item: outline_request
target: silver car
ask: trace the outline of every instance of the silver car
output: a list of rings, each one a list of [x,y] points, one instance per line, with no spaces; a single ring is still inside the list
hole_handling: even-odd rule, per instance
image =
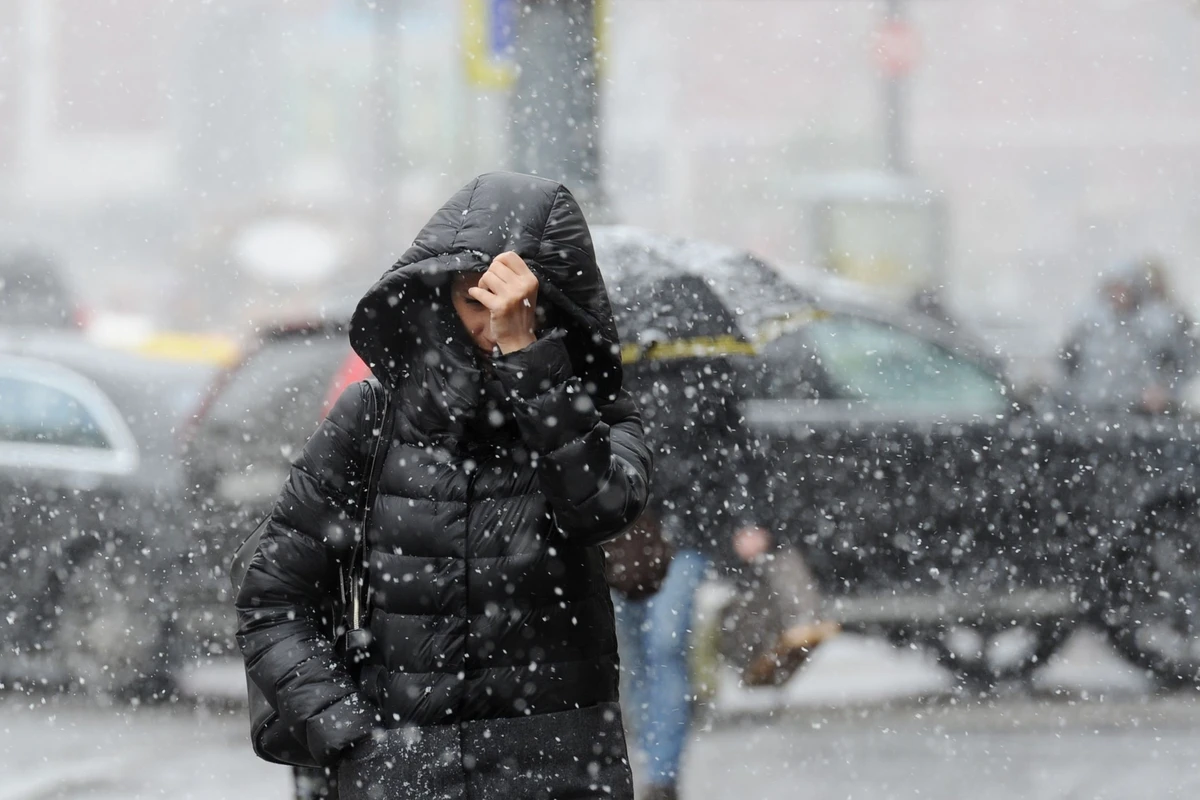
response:
[[[179,432],[211,373],[207,367],[149,359],[95,347],[71,336],[0,341],[0,525],[6,534],[0,539],[0,671],[13,683],[74,684],[93,692],[152,694],[169,687],[176,649],[171,599],[180,583],[187,580],[188,548],[187,521],[180,511],[182,470],[178,454]]]

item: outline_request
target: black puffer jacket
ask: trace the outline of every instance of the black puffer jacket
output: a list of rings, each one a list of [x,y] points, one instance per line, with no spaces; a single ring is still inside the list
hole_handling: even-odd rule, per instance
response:
[[[253,678],[317,756],[341,765],[342,785],[375,786],[386,797],[632,797],[617,694],[618,664],[613,617],[599,544],[626,529],[646,505],[650,458],[636,406],[622,387],[619,343],[583,216],[568,190],[556,183],[526,176],[491,173],[464,187],[432,218],[408,252],[366,295],[353,318],[351,342],[391,394],[396,422],[367,536],[373,643],[370,659],[355,675],[334,653],[314,618],[314,601],[335,586],[337,559],[350,550],[354,488],[365,467],[365,386],[350,387],[296,461],[239,597],[239,639]],[[508,249],[521,255],[540,279],[539,297],[558,325],[528,348],[490,361],[478,358],[449,300],[449,277],[454,270],[485,270],[492,257]]]

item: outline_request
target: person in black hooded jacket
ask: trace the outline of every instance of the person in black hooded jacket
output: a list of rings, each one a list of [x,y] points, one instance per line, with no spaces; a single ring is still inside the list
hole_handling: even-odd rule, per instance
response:
[[[341,798],[627,798],[633,794],[618,699],[618,655],[601,543],[626,530],[646,506],[651,460],[637,407],[623,388],[619,341],[583,214],[568,190],[556,182],[499,172],[472,181],[436,213],[401,259],[362,299],[351,322],[351,343],[389,394],[394,425],[366,538],[372,643],[366,661],[352,667],[339,657],[316,619],[321,598],[336,588],[338,564],[352,550],[355,486],[364,479],[366,443],[372,439],[364,383],[348,388],[295,462],[237,599],[239,638],[251,678],[318,761],[337,766]]]

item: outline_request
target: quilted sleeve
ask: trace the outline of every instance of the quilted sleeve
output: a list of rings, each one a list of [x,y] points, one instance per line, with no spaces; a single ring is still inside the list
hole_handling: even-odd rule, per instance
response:
[[[585,544],[597,544],[618,536],[634,522],[646,505],[653,460],[644,439],[641,418],[630,395],[623,391],[615,402],[598,408],[573,372],[561,332],[553,332],[528,347],[494,360],[495,369],[513,404],[515,416],[523,438],[537,458],[539,483],[553,510],[560,530],[567,538]]]
[[[295,735],[321,763],[332,763],[340,752],[368,735],[376,721],[376,711],[360,697],[346,665],[336,653],[328,632],[326,601],[338,594],[339,559],[347,557],[353,544],[353,522],[359,513],[354,502],[366,463],[371,424],[366,382],[348,387],[295,461],[237,597],[238,639],[250,676]]]

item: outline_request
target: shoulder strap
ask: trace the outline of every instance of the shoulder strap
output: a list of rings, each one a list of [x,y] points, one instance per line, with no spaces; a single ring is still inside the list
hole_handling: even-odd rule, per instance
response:
[[[372,377],[367,382],[373,398],[373,432],[375,440],[364,476],[365,482],[362,488],[361,522],[364,526],[368,523],[378,488],[378,484],[382,470],[384,458],[391,444],[394,427],[394,416],[390,401],[390,397],[382,385]]]
[[[389,395],[380,383],[373,378],[367,380],[370,400],[373,440],[363,477],[361,490],[360,523],[356,532],[354,545],[349,564],[349,601],[347,609],[348,622],[351,629],[357,629],[361,627],[366,597],[366,538],[384,461],[393,436],[394,420]]]

